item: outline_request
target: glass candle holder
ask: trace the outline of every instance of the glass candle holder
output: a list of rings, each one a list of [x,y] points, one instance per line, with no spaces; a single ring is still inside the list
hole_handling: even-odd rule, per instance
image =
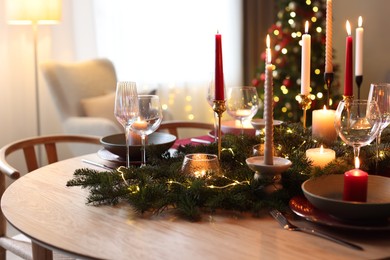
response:
[[[207,154],[198,153],[194,154],[190,154],[186,155],[183,161],[182,168],[182,172],[187,175],[191,175],[198,178],[202,178],[210,175],[213,176],[219,176],[220,172],[219,161],[217,155],[211,154]]]

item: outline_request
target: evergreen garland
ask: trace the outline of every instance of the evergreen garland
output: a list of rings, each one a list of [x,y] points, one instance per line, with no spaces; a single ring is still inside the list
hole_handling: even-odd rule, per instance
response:
[[[67,186],[80,186],[89,190],[87,204],[96,205],[114,205],[122,201],[128,201],[140,215],[146,212],[159,213],[166,209],[173,209],[178,214],[192,221],[198,221],[203,211],[214,212],[221,209],[242,212],[251,212],[256,216],[263,210],[273,208],[285,210],[291,197],[302,193],[301,184],[310,177],[326,174],[340,174],[353,168],[353,149],[338,140],[329,147],[336,151],[336,159],[323,168],[313,167],[304,155],[307,149],[319,146],[319,142],[311,137],[311,129],[305,129],[299,124],[283,124],[274,130],[274,144],[279,156],[288,158],[292,163],[292,167],[282,174],[282,189],[270,193],[264,188],[274,183],[269,179],[253,179],[254,173],[246,164],[245,159],[253,155],[253,146],[260,143],[264,143],[264,136],[230,135],[223,136],[220,164],[224,175],[219,177],[209,176],[198,178],[180,173],[184,155],[192,153],[206,153],[217,154],[217,148],[216,144],[180,147],[173,157],[167,152],[162,155],[157,155],[153,146],[148,147],[148,165],[142,168],[132,167],[128,168],[122,167],[112,171],[100,171],[84,168],[75,170],[74,178],[67,182]],[[378,163],[381,174],[385,175],[389,173],[390,167],[390,129],[385,129],[382,134],[381,159]],[[369,145],[361,148],[361,168],[371,174],[375,173],[376,159],[376,152],[375,145]]]

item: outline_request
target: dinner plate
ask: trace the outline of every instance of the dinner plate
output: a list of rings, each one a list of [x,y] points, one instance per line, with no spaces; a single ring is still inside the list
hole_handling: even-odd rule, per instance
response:
[[[345,221],[334,217],[316,208],[303,196],[294,196],[289,202],[289,206],[292,211],[299,216],[300,216],[311,222],[331,227],[338,228],[353,230],[368,231],[385,231],[390,230],[390,219],[386,219],[371,221]]]
[[[122,158],[126,158],[126,147],[125,134],[124,133],[120,134],[116,134],[103,137],[100,141],[104,148],[110,152]],[[161,153],[161,154],[170,149],[176,140],[176,136],[167,133],[155,132],[147,136],[147,145],[152,145],[156,146],[156,152]],[[141,153],[142,145],[130,145],[130,159],[133,161],[141,161]]]
[[[302,185],[302,190],[306,198],[318,209],[339,218],[351,220],[376,219],[384,219],[390,217],[390,178],[373,175],[368,175],[367,187],[367,202],[347,201],[343,199],[344,187],[344,174],[332,174],[318,177],[315,177],[305,181]]]
[[[263,119],[252,119],[251,122],[252,126],[256,129],[258,130],[262,130],[265,126],[265,120]],[[273,126],[277,126],[282,124],[283,122],[284,121],[277,120],[273,120]]]

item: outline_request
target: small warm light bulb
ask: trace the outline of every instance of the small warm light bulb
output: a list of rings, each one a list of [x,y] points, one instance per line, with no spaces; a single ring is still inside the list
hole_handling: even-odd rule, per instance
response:
[[[347,19],[346,24],[346,28],[348,36],[351,36],[351,26],[349,21]]]
[[[362,16],[359,16],[358,21],[358,26],[361,27],[362,27],[363,19],[362,21]]]

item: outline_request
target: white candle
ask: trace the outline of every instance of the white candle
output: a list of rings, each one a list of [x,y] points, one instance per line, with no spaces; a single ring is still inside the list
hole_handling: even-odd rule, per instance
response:
[[[322,168],[335,159],[335,151],[331,149],[326,149],[321,146],[320,148],[316,148],[308,149],[306,152],[306,157],[311,161],[313,166],[317,166],[321,168]]]
[[[310,65],[311,45],[311,37],[308,33],[308,21],[306,21],[305,28],[305,34],[302,35],[302,46],[301,67],[301,94],[304,95],[308,95],[310,92]]]
[[[326,11],[326,42],[325,71],[327,73],[331,73],[333,72],[332,55],[332,0],[327,0]]]
[[[273,66],[271,62],[272,60],[270,48],[270,38],[268,34],[266,41],[267,47],[266,54],[267,52],[265,72],[264,99],[264,115],[263,115],[265,122],[265,138],[264,159],[264,164],[269,165],[273,165],[273,78],[272,76]]]
[[[363,74],[363,38],[364,30],[362,27],[362,18],[363,17],[359,16],[358,23],[359,28],[356,28],[356,43],[355,62],[355,75],[358,76],[362,76]]]
[[[324,108],[319,110],[314,110],[312,113],[312,136],[320,139],[326,143],[330,143],[334,142],[337,138],[337,133],[334,125],[335,115],[335,110],[327,110],[325,105]]]

